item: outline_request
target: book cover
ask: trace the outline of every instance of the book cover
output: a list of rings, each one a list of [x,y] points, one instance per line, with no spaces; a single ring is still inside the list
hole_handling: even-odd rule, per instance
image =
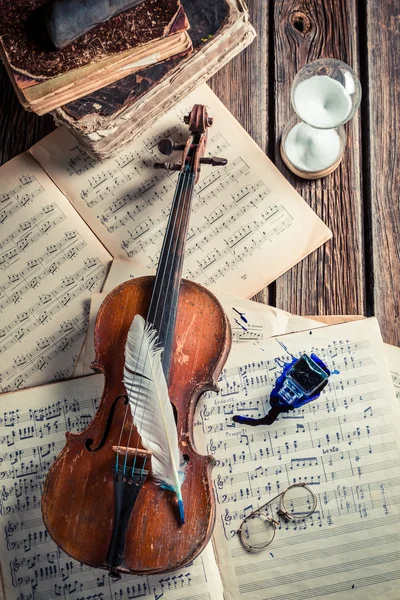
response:
[[[85,88],[85,84],[91,77],[97,80],[97,86],[110,82],[110,72],[115,72],[115,78],[123,77],[132,70],[132,63],[137,56],[142,62],[137,65],[158,61],[191,49],[191,42],[186,36],[178,36],[188,29],[189,23],[184,10],[179,0],[148,0],[134,8],[118,15],[90,31],[63,50],[52,50],[41,31],[42,19],[40,9],[43,4],[43,0],[30,1],[20,0],[16,3],[8,3],[4,8],[3,17],[0,28],[1,53],[19,95],[28,104],[44,104],[46,111],[56,108],[54,96],[58,90],[69,89],[70,95],[69,99],[73,99],[74,93],[81,95],[93,90]],[[101,77],[106,74],[108,78],[103,83]],[[124,67],[119,72],[113,65]],[[170,47],[173,41],[176,46]],[[62,98],[60,104],[66,100]]]

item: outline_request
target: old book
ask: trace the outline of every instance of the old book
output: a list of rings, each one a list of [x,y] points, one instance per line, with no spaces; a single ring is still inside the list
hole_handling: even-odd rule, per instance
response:
[[[43,114],[55,108],[111,83],[131,73],[144,65],[150,65],[190,51],[193,46],[187,32],[189,24],[180,0],[149,0],[116,16],[92,30],[63,50],[50,50],[34,21],[41,19],[40,10],[43,0],[30,1],[20,0],[16,4],[7,3],[4,9],[0,29],[0,51],[14,85],[23,104],[39,114]]]
[[[217,503],[217,516],[212,545],[192,565],[175,572],[147,577],[124,576],[121,580],[110,579],[104,571],[83,567],[55,546],[44,527],[40,510],[42,483],[50,465],[65,444],[65,431],[82,432],[93,418],[104,384],[100,374],[3,395],[3,419],[0,423],[1,476],[3,481],[0,517],[0,560],[5,600],[61,598],[108,600],[133,598],[177,600],[238,600],[245,597],[260,600],[324,598],[362,600],[375,597],[397,600],[400,575],[398,477],[400,419],[393,384],[398,387],[400,350],[384,346],[375,319],[312,330],[307,319],[304,331],[277,338],[294,355],[315,351],[337,372],[319,400],[281,418],[272,425],[251,429],[233,424],[230,417],[238,411],[263,414],[280,364],[289,357],[276,338],[241,344],[235,344],[219,382],[220,394],[207,394],[200,399],[194,419],[195,444],[200,453],[212,454],[217,462],[212,474]],[[309,517],[302,516],[308,511],[299,494],[290,496],[290,508],[299,517],[288,523],[277,516],[275,502],[269,515],[280,521],[273,543],[264,552],[246,553],[236,534],[240,522],[250,512],[295,482],[307,482],[317,494],[317,510]],[[232,299],[233,305],[246,314],[249,302]],[[393,380],[384,358],[389,357]],[[297,326],[302,327],[302,319],[297,317]],[[286,333],[284,324],[279,333]]]
[[[205,81],[254,40],[255,32],[249,21],[249,14],[243,0],[204,0],[200,2],[181,0],[191,25],[189,33],[193,44],[193,53],[181,59],[173,59],[141,70],[112,85],[54,111],[53,115],[57,123],[65,125],[90,152],[100,158],[111,156],[130,140],[137,136],[162,114],[168,110],[186,94]]]
[[[251,296],[327,240],[332,233],[300,197],[206,85],[183,100],[143,135],[115,157],[101,162],[89,156],[66,129],[59,129],[34,146],[29,152],[14,159],[1,168],[1,220],[4,224],[0,231],[0,311],[2,322],[0,333],[0,391],[8,391],[69,376],[83,341],[87,325],[89,295],[100,290],[111,257],[128,258],[152,268],[156,267],[178,174],[155,170],[152,165],[162,159],[157,149],[157,141],[167,133],[176,141],[182,141],[189,134],[181,119],[195,103],[206,103],[215,122],[209,134],[208,154],[224,154],[229,160],[227,167],[214,171],[204,166],[195,192],[185,264],[185,276],[206,286],[244,297]]]

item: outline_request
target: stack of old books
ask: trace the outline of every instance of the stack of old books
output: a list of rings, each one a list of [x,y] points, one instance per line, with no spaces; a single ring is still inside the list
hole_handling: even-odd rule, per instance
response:
[[[113,154],[200,83],[206,80],[254,39],[255,33],[248,19],[248,11],[242,0],[148,0],[112,18],[87,33],[64,49],[57,50],[50,48],[41,28],[41,10],[46,3],[41,0],[19,0],[5,6],[0,27],[0,55],[7,69],[21,104],[40,115],[51,112],[57,124],[66,126],[91,153],[103,158]]]

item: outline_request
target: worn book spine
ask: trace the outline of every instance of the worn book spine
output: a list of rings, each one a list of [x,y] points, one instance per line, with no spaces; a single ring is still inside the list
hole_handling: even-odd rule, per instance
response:
[[[64,50],[55,50],[50,48],[42,29],[44,22],[43,10],[47,0],[16,0],[4,4],[0,26],[0,42],[4,54],[17,81],[21,74],[20,85],[21,89],[37,85],[41,82],[61,76],[92,64],[99,64],[103,61],[156,40],[164,38],[187,28],[186,16],[179,0],[150,0],[132,9],[117,15],[88,33]]]
[[[190,24],[189,34],[193,45],[193,53],[190,60],[179,61],[174,58],[159,64],[142,69],[120,81],[115,85],[102,88],[96,92],[64,106],[57,110],[58,117],[68,120],[83,132],[88,133],[111,126],[111,121],[130,107],[134,109],[141,98],[148,98],[151,91],[181,71],[189,67],[194,62],[200,61],[203,54],[208,53],[208,58],[213,51],[218,52],[218,59],[223,56],[224,50],[223,42],[227,41],[235,27],[244,23],[250,28],[249,17],[247,7],[239,0],[205,0],[201,3],[194,3],[190,0],[181,0]]]
[[[111,113],[100,116],[97,111],[87,112],[90,108],[89,104],[63,107],[52,113],[57,124],[66,125],[88,151],[100,158],[113,155],[120,146],[139,134],[160,115],[175,105],[181,98],[210,77],[253,41],[256,35],[254,29],[250,23],[247,8],[243,2],[235,0],[228,0],[230,11],[219,34],[200,46],[192,56],[174,64],[170,71],[165,67],[166,72],[160,81],[153,82],[151,69],[149,79],[136,80],[137,85],[132,91],[136,101],[129,104],[131,98],[126,95],[128,88],[121,89],[121,85],[115,86],[117,90],[98,91],[96,97],[103,93],[101,106],[111,105]],[[114,113],[112,109],[119,98],[116,91],[121,91],[122,97]],[[160,73],[158,65],[153,74],[154,78]],[[88,103],[94,103],[94,99],[89,99]]]

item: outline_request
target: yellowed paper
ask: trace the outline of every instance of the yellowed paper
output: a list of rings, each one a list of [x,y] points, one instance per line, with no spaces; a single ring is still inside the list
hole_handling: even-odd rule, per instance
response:
[[[111,257],[102,245],[81,219],[74,209],[29,153],[24,153],[1,167],[0,200],[1,204],[0,255],[0,349],[1,355],[0,378],[0,391],[8,391],[70,376],[86,331],[91,293],[101,289]]]
[[[252,427],[235,424],[231,419],[234,414],[261,416],[267,411],[269,394],[284,360],[292,360],[276,339],[262,340],[259,344],[234,345],[219,382],[221,392],[200,399],[195,419],[195,439],[198,448],[213,454],[217,462],[213,475],[217,501],[217,516],[214,541],[226,599],[307,600],[311,598],[326,598],[330,600],[371,600],[378,598],[397,600],[400,575],[400,528],[398,486],[399,482],[399,415],[381,338],[375,318],[348,324],[323,327],[279,338],[294,356],[313,351],[340,373],[332,375],[328,386],[319,399],[279,418],[273,425]],[[248,554],[242,547],[236,533],[243,517],[294,482],[307,482],[318,496],[318,507],[313,515],[287,524],[282,520],[272,544],[264,552]],[[275,502],[270,516],[277,517]]]
[[[101,162],[89,157],[67,130],[60,128],[33,147],[31,153],[69,199],[85,221],[115,258],[129,258],[149,268],[156,268],[178,174],[154,170],[153,163],[166,160],[157,150],[157,142],[164,137],[172,137],[176,143],[186,142],[188,131],[183,122],[183,116],[189,112],[194,103],[206,104],[215,123],[209,132],[208,154],[227,157],[229,161],[227,167],[217,168],[203,165],[200,182],[196,185],[184,267],[185,277],[227,293],[249,298],[331,237],[329,230],[289,184],[208,87],[204,85],[188,96],[169,112],[158,119],[157,123],[115,157]]]
[[[88,332],[87,332],[84,339],[78,356],[75,363],[72,375],[72,377],[79,377],[85,374],[84,371],[84,362],[86,346],[87,341],[88,337]],[[93,293],[90,303],[90,308],[92,304],[92,299],[95,295]],[[90,312],[89,314],[89,324],[90,322]],[[90,374],[92,373],[87,373]]]
[[[0,423],[0,440],[2,492],[0,503],[0,522],[1,526],[0,563],[7,600],[47,599],[66,598],[70,600],[110,600],[136,598],[175,600],[223,600],[222,585],[211,544],[206,549],[190,566],[175,572],[150,577],[122,576],[120,581],[110,578],[106,571],[89,568],[73,560],[56,546],[47,532],[41,517],[40,502],[43,483],[48,469],[65,444],[65,430],[82,431],[90,423],[102,392],[102,376],[94,375],[89,377],[51,384],[27,390],[2,395],[2,419]]]
[[[385,350],[385,355],[391,374],[397,400],[400,408],[400,348],[388,344],[384,344]]]

